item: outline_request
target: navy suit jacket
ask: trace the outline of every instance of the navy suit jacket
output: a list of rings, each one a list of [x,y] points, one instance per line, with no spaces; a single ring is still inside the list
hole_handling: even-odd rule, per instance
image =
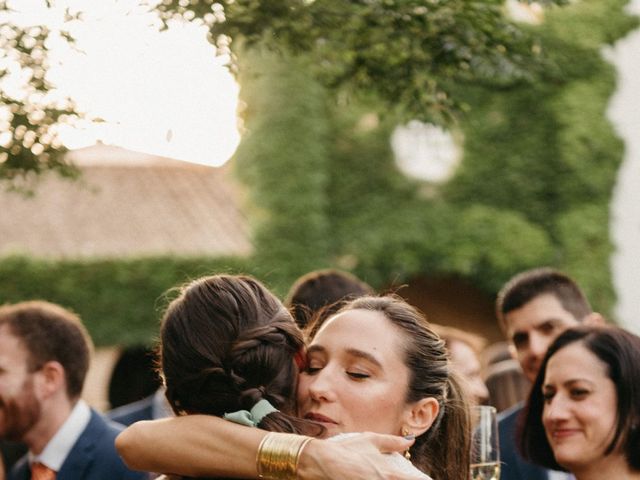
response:
[[[121,406],[106,413],[107,418],[122,425],[128,426],[138,421],[147,420],[153,420],[153,408],[154,394],[144,398],[144,399]]]
[[[547,470],[542,467],[532,464],[523,459],[517,449],[517,441],[516,437],[517,421],[519,415],[523,407],[522,402],[499,414],[498,419],[498,431],[500,447],[501,469],[500,480],[548,480]]]
[[[56,476],[56,480],[145,480],[147,475],[143,472],[135,472],[127,469],[117,452],[114,444],[117,434],[121,431],[121,427],[108,421],[92,409],[89,423],[72,448]],[[9,475],[7,480],[29,480],[31,475],[27,457],[25,456],[14,466]]]

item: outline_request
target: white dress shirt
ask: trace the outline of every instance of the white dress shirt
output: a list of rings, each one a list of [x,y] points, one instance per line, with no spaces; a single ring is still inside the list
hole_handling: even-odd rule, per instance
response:
[[[39,455],[35,455],[29,452],[28,456],[30,465],[35,462],[39,462],[56,472],[59,471],[71,450],[78,439],[89,423],[91,416],[91,411],[89,406],[83,400],[79,400],[73,408],[69,416],[48,443]]]

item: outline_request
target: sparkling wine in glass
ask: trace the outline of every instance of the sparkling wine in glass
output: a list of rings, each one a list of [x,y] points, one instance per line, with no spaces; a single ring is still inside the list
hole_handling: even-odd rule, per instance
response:
[[[496,408],[489,406],[474,406],[471,411],[472,417],[471,462],[471,480],[499,480],[500,476],[500,467],[499,446],[496,413]]]

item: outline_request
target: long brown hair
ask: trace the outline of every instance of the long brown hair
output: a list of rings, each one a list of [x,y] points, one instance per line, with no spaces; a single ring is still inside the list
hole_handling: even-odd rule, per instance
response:
[[[418,437],[410,450],[412,463],[418,468],[438,480],[469,480],[470,421],[469,416],[469,405],[460,383],[451,368],[445,343],[430,327],[423,314],[399,297],[393,295],[380,297],[367,296],[358,298],[347,303],[338,313],[356,309],[380,312],[402,333],[404,349],[404,362],[410,372],[409,384],[405,400],[410,403],[429,397],[435,398],[439,404],[439,413],[428,431]],[[320,326],[316,324],[308,331],[317,332]]]

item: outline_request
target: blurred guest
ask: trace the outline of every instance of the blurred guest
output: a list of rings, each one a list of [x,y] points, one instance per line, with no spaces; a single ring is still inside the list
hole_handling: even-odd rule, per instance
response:
[[[619,480],[640,480],[640,337],[615,327],[600,328],[582,327],[565,331],[550,346],[531,391],[521,437],[521,447],[525,457],[548,468],[569,470],[578,480],[612,479]]]
[[[143,479],[145,474],[128,471],[115,450],[114,440],[120,430],[90,408],[80,397],[89,364],[92,345],[86,330],[76,315],[57,305],[41,301],[31,301],[0,307],[0,422],[0,437],[25,443],[30,451],[11,470],[8,480],[48,479],[69,480]]]
[[[491,344],[482,351],[483,365],[485,383],[489,392],[489,404],[495,407],[499,413],[500,412],[512,407],[518,403],[525,400],[529,391],[530,383],[524,374],[518,361],[513,358],[510,349],[510,345],[507,341],[502,341]]]
[[[574,280],[562,273],[549,268],[538,268],[520,273],[507,282],[498,295],[496,302],[496,312],[501,327],[510,343],[512,353],[520,364],[524,373],[531,382],[535,379],[548,347],[564,330],[578,325],[582,322],[596,323],[604,321],[601,316],[593,312],[586,298]],[[516,450],[516,428],[523,404],[519,404],[514,407],[501,413],[498,420],[501,462],[501,480],[553,480],[567,478],[564,473],[547,470],[524,460]]]
[[[151,348],[140,345],[135,345],[124,349],[114,367],[109,386],[109,398],[112,408],[106,415],[109,419],[126,426],[141,420],[150,420],[162,418],[172,415],[171,409],[165,398],[165,391],[161,384],[161,380],[155,368],[155,355]],[[127,386],[132,386],[131,391],[127,391]]]
[[[486,368],[495,363],[498,363],[505,360],[512,360],[513,356],[510,347],[510,343],[506,341],[500,341],[491,344],[487,346],[483,349],[482,356],[482,362],[485,368]]]
[[[512,359],[505,360],[488,365],[486,369],[485,379],[485,383],[489,392],[489,404],[495,407],[498,412],[504,411],[516,405],[526,399],[528,393],[530,388],[530,383],[523,373],[519,363],[516,360]]]
[[[463,379],[465,382],[465,387],[473,402],[477,404],[485,404],[490,396],[482,377],[482,370],[481,363],[479,359],[482,351],[486,344],[486,340],[479,336],[453,327],[431,324],[434,331],[444,340],[449,352],[450,357],[453,367]]]
[[[286,297],[285,304],[291,311],[297,324],[301,329],[305,328],[314,315],[328,316],[334,313],[348,300],[367,295],[373,294],[374,290],[367,284],[350,273],[334,269],[312,271],[302,276],[294,282]]]
[[[108,396],[109,404],[112,409],[138,401],[151,395],[161,386],[161,381],[155,367],[155,355],[152,348],[138,344],[124,347],[121,351],[111,373],[108,388]]]

